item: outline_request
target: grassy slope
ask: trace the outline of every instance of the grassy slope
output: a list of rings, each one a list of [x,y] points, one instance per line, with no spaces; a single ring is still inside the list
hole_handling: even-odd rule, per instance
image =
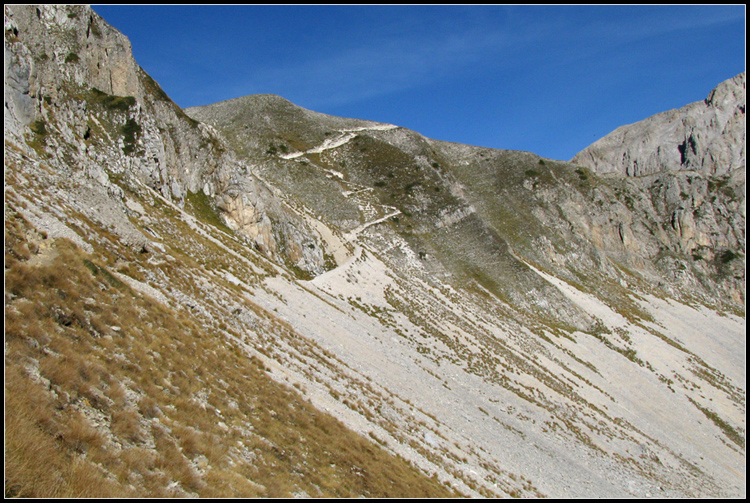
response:
[[[247,358],[239,348],[183,312],[179,312],[139,294],[117,279],[103,256],[89,256],[64,239],[29,242],[25,236],[34,230],[11,209],[5,229],[6,305],[5,401],[6,413],[6,496],[51,497],[161,496],[193,494],[203,497],[267,496],[280,498],[302,491],[312,496],[427,497],[451,496],[452,492],[406,463],[349,430],[332,417],[313,408],[300,395],[268,378],[259,360]]]

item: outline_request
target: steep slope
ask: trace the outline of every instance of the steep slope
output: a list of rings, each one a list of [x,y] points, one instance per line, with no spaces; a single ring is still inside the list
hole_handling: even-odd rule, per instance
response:
[[[267,257],[303,271],[321,266],[323,256],[300,250],[309,232],[303,219],[287,209],[224,148],[211,129],[188,118],[134,62],[126,39],[85,6],[5,6],[5,318],[6,496],[220,496],[449,496],[456,493],[314,407],[296,391],[273,380],[262,347],[242,340],[249,334],[279,343],[290,329],[250,300],[236,299],[230,270],[258,278],[282,270]],[[236,235],[218,219],[211,198],[231,199],[235,193],[250,216]],[[307,348],[314,360],[325,356]]]
[[[187,117],[133,60],[128,40],[89,9],[78,7],[67,9],[37,7],[29,8],[18,7],[5,13],[6,53],[5,134],[34,147],[42,157],[51,157],[72,175],[83,171],[102,188],[119,194],[119,208],[102,209],[99,214],[114,217],[122,212],[122,193],[110,182],[109,177],[133,178],[183,205],[185,201],[207,198],[220,200],[224,206],[234,209],[232,226],[269,257],[310,272],[322,272],[324,259],[315,249],[303,246],[313,238],[303,221],[278,203],[266,187],[251,175],[232,153],[226,151],[211,129]],[[120,232],[130,234],[133,242],[145,243],[148,239],[130,227],[127,221],[121,219],[106,223],[121,227]],[[85,200],[80,210],[90,216]],[[30,127],[36,136],[24,139]]]
[[[622,126],[576,155],[572,161],[606,176],[624,178],[646,197],[646,201],[635,201],[636,210],[653,214],[667,231],[660,243],[664,249],[661,257],[650,254],[663,264],[661,271],[666,276],[671,274],[679,287],[690,288],[699,282],[713,298],[731,298],[737,305],[744,305],[745,299],[745,119],[745,74],[743,73],[718,85],[705,100],[659,114],[634,124]]]
[[[587,169],[527,153],[485,149],[430,140],[397,126],[331,117],[305,110],[273,95],[252,96],[181,112],[141,70],[128,96],[90,84],[111,71],[91,54],[128,42],[85,7],[6,7],[6,131],[5,136],[6,316],[14,326],[6,338],[6,404],[25,418],[15,431],[40,435],[61,450],[52,479],[76,488],[90,467],[117,495],[366,495],[577,496],[737,496],[745,494],[744,313],[732,296],[712,297],[722,286],[690,269],[677,279],[665,274],[664,256],[683,264],[685,251],[663,250],[677,233],[656,200],[629,179],[602,177]],[[39,396],[40,412],[21,399],[24,392]],[[36,473],[19,456],[13,474]],[[41,81],[55,82],[56,95],[38,90]],[[328,413],[361,435],[351,438]]]
[[[12,209],[6,207],[6,280],[5,373],[5,495],[24,497],[54,497],[295,496],[443,497],[455,494],[314,407],[297,392],[272,380],[260,358],[250,355],[234,330],[210,325],[186,309],[171,307],[166,298],[116,271],[103,249],[94,255],[84,253],[67,239],[26,239],[36,231]],[[131,273],[139,262],[133,259],[125,270]]]
[[[293,112],[288,101],[268,96],[250,96],[236,100],[185,110],[192,117],[213,124],[241,156],[301,212],[309,215],[332,251],[350,248],[339,256],[338,268],[313,280],[312,284],[363,309],[401,330],[407,320],[395,322],[391,309],[408,317],[416,336],[407,337],[419,353],[440,364],[465,362],[465,370],[482,378],[469,387],[478,392],[490,382],[551,414],[568,431],[582,431],[578,422],[590,411],[604,423],[619,424],[605,413],[609,404],[584,399],[537,359],[585,363],[580,354],[557,341],[581,329],[613,353],[652,374],[671,395],[673,379],[685,379],[684,364],[661,366],[694,354],[677,341],[683,325],[665,328],[669,336],[642,325],[667,315],[657,298],[665,295],[743,311],[744,283],[741,269],[729,274],[724,260],[708,260],[705,273],[687,251],[675,245],[681,238],[657,189],[651,193],[623,178],[603,178],[580,166],[541,158],[527,153],[484,149],[429,140],[413,132],[386,124],[355,125],[300,109]],[[315,317],[326,333],[321,333],[294,309],[274,303],[276,310],[322,342],[333,338],[324,318]],[[629,428],[638,430],[652,419],[655,402],[643,401]],[[318,131],[318,146],[294,139],[289,130]],[[519,370],[535,383],[530,394],[506,375]],[[737,265],[744,261],[744,237],[722,253],[738,255]],[[742,351],[741,323],[731,333],[732,347]],[[737,196],[726,192],[715,206],[717,214]],[[560,479],[550,484],[557,492],[570,472],[558,466]],[[631,371],[610,363],[611,379]],[[677,348],[677,355],[662,354],[653,346]],[[387,382],[395,378],[395,369],[378,372]],[[410,366],[411,374],[424,365],[424,357]],[[285,126],[283,117],[295,116],[294,128]],[[471,323],[488,315],[490,327]],[[590,446],[598,444],[583,434],[577,439]],[[735,287],[727,295],[718,277]],[[549,461],[537,460],[554,479]],[[742,381],[741,362],[735,359],[736,376]],[[369,352],[358,350],[359,358],[373,359]],[[733,211],[734,222],[744,222],[744,216]],[[447,375],[428,366],[427,374]],[[540,432],[519,428],[527,437]],[[491,397],[499,391],[491,385],[486,391]],[[437,415],[446,421],[449,414],[443,409]],[[502,334],[489,339],[485,336],[497,330]],[[676,264],[683,270],[672,276]],[[605,437],[624,435],[610,431]],[[357,346],[368,346],[360,337]],[[511,334],[527,334],[516,340]]]

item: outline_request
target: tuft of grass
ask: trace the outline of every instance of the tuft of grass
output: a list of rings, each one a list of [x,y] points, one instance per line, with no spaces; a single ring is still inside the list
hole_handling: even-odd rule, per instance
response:
[[[741,432],[734,428],[725,421],[717,414],[709,409],[701,406],[695,401],[688,396],[688,400],[710,420],[722,431],[726,437],[738,446],[741,450],[745,451],[745,436]]]
[[[5,380],[5,497],[44,497],[67,498],[81,497],[94,498],[128,495],[127,491],[120,490],[106,478],[101,469],[85,461],[76,453],[101,444],[101,437],[78,417],[67,425],[60,425],[53,411],[57,408],[41,385],[31,381],[18,366],[8,366],[6,361]]]
[[[46,129],[46,121],[42,120],[38,120],[29,124],[29,128],[36,134],[42,136],[46,135],[48,133]]]
[[[136,410],[127,408],[113,412],[111,419],[111,432],[121,438],[128,442],[136,444],[142,443],[145,439],[140,427],[139,420],[141,416]]]

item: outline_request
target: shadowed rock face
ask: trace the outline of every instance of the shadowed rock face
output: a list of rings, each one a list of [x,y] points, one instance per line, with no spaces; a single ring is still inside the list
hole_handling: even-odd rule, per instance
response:
[[[614,497],[618,496],[738,496],[744,494],[745,344],[744,74],[721,85],[704,101],[619,129],[568,162],[545,159],[531,153],[489,149],[433,140],[394,125],[328,116],[303,109],[276,95],[255,95],[182,111],[132,59],[127,39],[84,6],[6,6],[5,163],[6,213],[47,234],[28,231],[37,250],[49,249],[47,242],[64,237],[102,261],[98,274],[111,267],[131,291],[193,318],[206,332],[261,360],[275,379],[292,384],[321,409],[467,495]],[[200,404],[213,404],[211,382],[202,384]],[[24,309],[21,300],[6,292],[6,309]],[[157,448],[146,434],[142,443],[127,441],[124,447]],[[245,454],[230,459],[240,467],[253,457]],[[89,316],[85,299],[71,311]],[[254,434],[231,425],[245,441]],[[42,261],[34,251],[29,268]],[[101,429],[108,419],[93,415]]]

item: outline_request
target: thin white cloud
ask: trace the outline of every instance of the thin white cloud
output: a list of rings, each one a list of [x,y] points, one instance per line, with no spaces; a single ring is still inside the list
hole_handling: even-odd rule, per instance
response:
[[[698,6],[673,6],[653,6],[649,9],[640,11],[636,6],[628,7],[631,11],[630,15],[619,17],[614,15],[609,18],[604,18],[582,30],[582,34],[589,39],[606,40],[617,43],[629,43],[681,31],[692,32],[733,22],[744,21],[744,12],[737,9],[724,9],[719,6],[713,6],[702,9]]]
[[[497,28],[480,27],[458,33],[439,34],[429,37],[423,36],[384,40],[372,40],[355,47],[327,54],[296,64],[252,69],[237,90],[246,94],[247,86],[254,87],[261,83],[268,88],[277,89],[290,95],[306,95],[315,106],[341,104],[420,86],[428,85],[437,81],[470,72],[489,61],[496,65],[499,56],[513,51],[524,42],[523,38]]]
[[[379,27],[378,34],[364,34],[343,40],[309,59],[262,66],[255,60],[239,64],[247,69],[245,75],[225,91],[228,98],[262,91],[280,94],[311,108],[340,105],[423,86],[427,87],[442,80],[469,75],[475,77],[488,68],[494,72],[534,67],[551,69],[588,59],[594,62],[605,54],[615,58],[614,51],[634,42],[677,31],[689,32],[738,20],[739,9],[676,7],[619,7],[628,15],[618,15],[617,8],[575,7],[568,9],[560,7],[515,8],[488,10],[466,7],[455,19],[405,19],[396,27]]]

